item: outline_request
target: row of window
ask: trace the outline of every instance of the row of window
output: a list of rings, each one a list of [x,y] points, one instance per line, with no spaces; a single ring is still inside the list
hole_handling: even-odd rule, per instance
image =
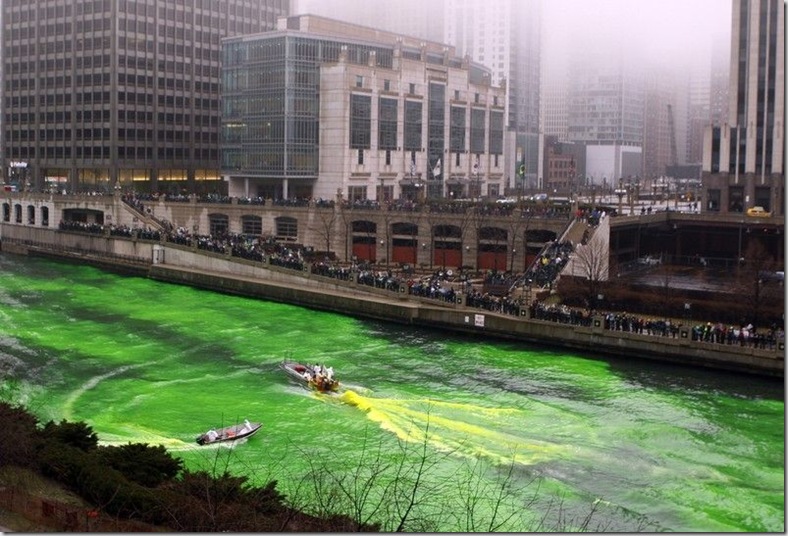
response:
[[[38,121],[35,121],[35,114],[6,114],[6,122],[9,126],[7,132],[8,140],[13,135],[24,140],[34,141],[36,137],[36,129],[23,128],[29,123],[36,122],[43,124],[61,123],[71,123],[72,113],[67,111],[65,112],[56,112],[40,113]],[[157,116],[159,125],[170,126],[195,126],[213,129],[219,126],[219,117],[200,115],[196,116],[159,112]],[[99,123],[106,123],[110,121],[110,110],[92,111],[77,111],[76,116],[76,123],[81,124],[94,122]],[[123,123],[140,122],[150,124],[153,116],[153,112],[125,112],[122,110],[118,112],[118,120]],[[65,127],[58,129],[39,129],[39,140],[54,139],[48,132],[62,131]],[[71,131],[70,126],[67,131]]]
[[[119,12],[140,16],[155,17],[157,12],[160,19],[178,22],[193,20],[203,25],[217,27],[221,19],[214,13],[225,14],[231,19],[236,18],[255,19],[259,12],[249,3],[231,2],[217,11],[216,1],[206,0],[189,1],[187,9],[185,0],[178,0],[163,6],[158,2],[152,2],[119,0],[118,5]],[[112,0],[94,0],[52,4],[39,6],[36,18],[36,4],[32,4],[27,0],[8,0],[9,22],[14,23],[34,22],[38,19],[66,18],[75,15],[103,14],[111,12]],[[285,12],[281,6],[279,13]]]
[[[13,141],[33,142],[38,141],[43,142],[70,141],[73,135],[75,140],[102,140],[107,141],[111,140],[109,128],[75,129],[42,129],[37,132],[33,130],[6,130],[6,140]],[[161,142],[190,142],[210,144],[218,144],[218,136],[215,132],[207,130],[203,131],[194,131],[179,129],[159,129],[155,137]],[[143,141],[152,141],[154,137],[154,130],[141,128],[137,129],[130,129],[118,128],[116,138],[120,141],[132,141],[136,140]]]
[[[354,149],[371,149],[371,96],[352,94],[350,98],[350,147]],[[396,150],[398,146],[397,141],[397,120],[398,100],[380,97],[378,109],[378,148],[382,150]],[[406,101],[404,150],[417,150],[421,149],[422,103]],[[465,140],[466,132],[466,109],[452,106],[450,114],[450,149],[455,152],[466,150]],[[472,108],[470,122],[470,152],[481,153],[485,152],[486,110]],[[490,153],[503,154],[503,112],[492,111],[490,115]],[[443,145],[442,134],[443,123],[442,118],[433,119],[436,129],[440,130],[436,144],[442,149]],[[442,102],[437,101],[436,107],[442,110]]]
[[[35,147],[27,145],[10,147],[8,155],[9,159],[22,160],[32,160],[37,158],[55,160],[59,160],[75,158],[82,160],[96,159],[109,160],[111,153],[110,147],[103,143],[95,146],[86,145],[68,146],[47,146],[37,151]],[[180,147],[158,147],[155,152],[153,147],[118,146],[118,159],[139,160],[153,160],[170,161],[174,160],[189,161],[217,162],[219,158],[218,148],[193,149]]]

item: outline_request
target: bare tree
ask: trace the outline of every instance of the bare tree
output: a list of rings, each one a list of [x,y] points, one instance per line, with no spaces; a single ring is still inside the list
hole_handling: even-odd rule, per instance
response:
[[[604,241],[591,239],[587,244],[579,244],[573,253],[565,273],[580,279],[586,303],[593,309],[597,301],[597,297],[604,284],[608,280],[610,267],[609,251]]]
[[[336,229],[336,225],[339,219],[340,219],[336,208],[333,207],[329,208],[315,208],[316,218],[312,231],[324,241],[325,247],[324,251],[328,254],[332,251],[331,245]]]
[[[737,284],[739,293],[744,299],[749,320],[756,327],[760,318],[767,292],[768,276],[775,270],[775,261],[773,256],[760,240],[752,240],[748,244],[744,254],[744,260],[738,273]]]

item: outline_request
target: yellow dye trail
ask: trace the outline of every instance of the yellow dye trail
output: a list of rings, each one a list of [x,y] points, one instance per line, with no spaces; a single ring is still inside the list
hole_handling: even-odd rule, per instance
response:
[[[528,465],[556,458],[563,446],[539,440],[527,433],[527,416],[524,411],[513,408],[493,408],[470,404],[427,399],[386,399],[363,396],[351,390],[346,390],[339,397],[342,402],[360,409],[383,429],[391,432],[404,441],[418,443],[426,441],[435,448],[471,457],[481,456],[489,459],[494,463],[516,463]]]

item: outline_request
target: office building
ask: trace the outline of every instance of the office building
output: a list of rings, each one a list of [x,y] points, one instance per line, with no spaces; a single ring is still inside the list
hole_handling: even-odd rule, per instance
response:
[[[498,196],[504,192],[503,140],[505,124],[505,90],[491,85],[489,69],[457,56],[452,46],[311,15],[300,15],[280,19],[277,31],[223,39],[223,64],[222,172],[228,182],[230,195],[242,197],[309,198],[334,199],[338,193],[352,202],[406,198],[454,198],[483,195]]]
[[[3,86],[3,153],[5,180],[23,188],[80,191],[110,191],[116,187],[159,192],[214,191],[222,188],[218,167],[220,116],[220,38],[230,35],[255,33],[274,28],[277,17],[288,14],[288,0],[2,0]]]
[[[727,213],[743,213],[750,207],[761,206],[768,212],[783,215],[785,211],[785,188],[784,177],[785,155],[785,67],[784,4],[782,0],[732,0],[732,23],[728,119],[729,123],[717,126],[711,125],[705,130],[702,169],[704,211]]]
[[[445,25],[445,41],[457,47],[459,55],[468,55],[474,60],[491,68],[493,85],[504,82],[507,90],[506,106],[509,141],[507,172],[510,186],[516,189],[542,187],[541,180],[543,176],[539,129],[541,68],[542,16],[542,3],[537,1],[511,0],[445,0],[446,6]],[[517,172],[524,166],[525,174]]]
[[[570,71],[568,98],[568,140],[574,142],[583,142],[586,146],[586,179],[589,184],[618,187],[618,182],[642,175],[645,107],[645,87],[643,77],[630,67],[625,67],[622,62],[613,62],[606,65],[599,62],[590,62],[579,55]]]

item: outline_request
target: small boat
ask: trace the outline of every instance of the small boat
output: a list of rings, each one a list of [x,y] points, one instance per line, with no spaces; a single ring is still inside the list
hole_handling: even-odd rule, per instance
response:
[[[285,360],[281,366],[288,375],[302,384],[317,391],[322,393],[335,392],[339,389],[339,382],[333,376],[333,369],[330,367],[327,368],[322,365],[305,365],[297,362]]]
[[[200,445],[204,445],[221,442],[229,441],[233,441],[252,436],[262,427],[262,423],[253,423],[246,420],[243,423],[217,429],[212,429],[196,438],[196,442]]]

